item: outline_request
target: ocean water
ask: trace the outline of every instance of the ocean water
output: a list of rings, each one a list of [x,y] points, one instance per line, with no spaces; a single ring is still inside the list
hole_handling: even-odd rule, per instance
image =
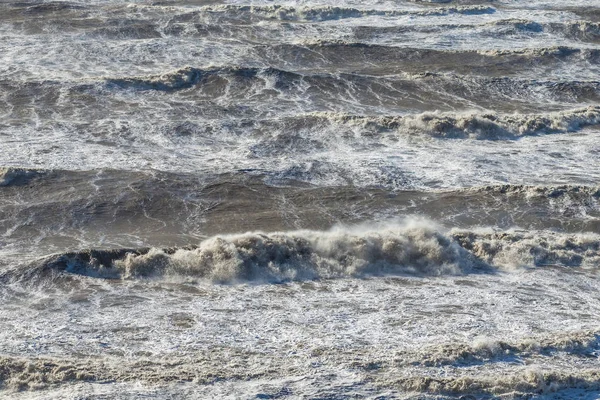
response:
[[[599,399],[600,388],[600,0],[353,0],[329,1],[157,0],[21,1],[0,1],[0,399]]]

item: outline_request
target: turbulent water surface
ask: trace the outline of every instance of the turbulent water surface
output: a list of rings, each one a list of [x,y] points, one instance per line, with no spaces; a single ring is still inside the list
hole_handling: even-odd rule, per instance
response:
[[[600,394],[600,0],[308,0],[304,1],[184,0],[93,0],[89,1],[5,0],[0,2],[0,397],[13,399],[278,398],[478,399],[483,398],[598,399]]]

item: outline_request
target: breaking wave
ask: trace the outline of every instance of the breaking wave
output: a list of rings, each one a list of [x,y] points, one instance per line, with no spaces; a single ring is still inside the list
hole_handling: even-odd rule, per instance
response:
[[[162,277],[180,277],[206,280],[218,283],[231,283],[249,281],[272,282],[406,274],[424,276],[489,272],[499,269],[507,269],[550,266],[596,268],[600,263],[600,236],[596,234],[564,234],[547,231],[465,231],[457,230],[445,231],[426,221],[414,219],[395,226],[369,227],[323,231],[299,231],[272,233],[255,232],[211,237],[196,246],[163,249],[155,248],[103,250],[93,250],[55,255],[43,260],[35,265],[6,272],[0,276],[4,281],[26,280],[59,272],[109,279],[132,279]]]
[[[600,107],[589,107],[588,108],[544,114],[522,114],[468,113],[458,114],[454,113],[432,112],[412,115],[379,117],[371,116],[359,116],[336,113],[317,113],[311,114],[315,119],[344,125],[359,126],[365,130],[377,133],[388,132],[395,132],[403,134],[428,135],[441,138],[469,138],[485,140],[504,139],[514,139],[525,136],[544,134],[572,132],[591,126],[600,124]]]
[[[242,281],[256,281],[277,282],[293,280],[306,280],[391,274],[409,274],[426,275],[459,274],[486,267],[449,237],[430,226],[419,224],[411,224],[395,230],[356,232],[341,230],[327,232],[309,231],[300,231],[284,233],[250,233],[209,238],[193,248],[160,249],[154,248],[137,250],[95,251],[58,255],[44,262],[44,269],[63,270],[70,273],[107,278],[120,278],[127,279],[160,276],[184,276],[224,283]]]
[[[374,127],[378,130],[394,130],[411,133],[427,133],[435,137],[490,139],[513,138],[544,133],[557,133],[575,131],[588,126],[600,124],[600,107],[590,107],[585,109],[563,112],[551,113],[547,115],[534,114],[522,115],[467,113],[460,115],[445,113],[426,113],[414,115],[395,117],[366,117],[335,114],[326,117],[345,123],[358,124],[366,128]]]
[[[600,265],[600,236],[591,233],[587,234],[566,235],[554,232],[534,232],[530,231],[522,232],[453,232],[453,239],[457,241],[461,247],[467,250],[480,261],[507,268],[555,266],[566,267],[578,267],[595,268]]]
[[[5,186],[13,186],[26,184],[30,180],[42,173],[41,171],[37,170],[22,168],[10,168],[0,168],[0,187]]]
[[[218,67],[203,69],[188,67],[162,75],[121,78],[109,78],[105,80],[107,86],[130,90],[153,90],[170,92],[198,87],[207,93],[221,93],[226,89],[243,97],[256,92],[258,86],[253,84],[252,80],[261,80],[264,86],[279,91],[297,91],[301,93],[316,88],[329,102],[359,87],[366,93],[382,90],[391,91],[385,104],[409,104],[412,95],[432,98],[428,104],[434,105],[456,102],[460,106],[472,99],[485,106],[489,98],[495,97],[490,106],[501,104],[525,103],[534,98],[543,90],[549,100],[580,104],[600,98],[600,82],[562,82],[518,80],[507,78],[482,78],[466,79],[461,76],[429,73],[412,75],[408,74],[392,77],[378,77],[356,74],[332,74],[309,75],[272,68]],[[446,138],[511,139],[532,135],[571,132],[600,124],[600,106],[589,107],[547,113],[513,114],[479,111],[455,113],[437,111],[395,116],[378,116],[349,114],[336,112],[316,112],[269,120],[245,119],[236,121],[227,121],[227,125],[260,126],[270,127],[290,123],[298,128],[322,127],[324,123],[358,127],[374,133],[394,131],[405,134],[423,134]],[[439,97],[446,99],[440,104],[433,100],[433,87],[437,88]],[[368,97],[371,102],[381,99]],[[464,97],[464,93],[469,93],[469,97]],[[236,79],[240,84],[233,84]]]
[[[600,336],[599,332],[579,332],[527,339],[515,343],[507,341],[482,338],[478,338],[470,345],[462,345],[450,344],[434,346],[424,349],[415,354],[407,354],[405,364],[420,365],[431,367],[438,367],[446,365],[467,365],[480,364],[485,362],[505,360],[517,357],[524,359],[540,356],[546,356],[561,352],[576,356],[592,357],[600,352]]]
[[[600,349],[600,335],[596,332],[576,332],[576,333],[552,336],[537,339],[533,338],[515,343],[511,343],[506,341],[481,338],[476,339],[472,345],[449,345],[437,346],[430,349],[425,349],[419,356],[410,361],[430,367],[438,367],[444,365],[465,365],[481,363],[490,361],[508,359],[512,357],[529,358],[533,356],[546,355],[561,352],[573,355],[587,357],[594,356]]]
[[[205,69],[187,67],[176,71],[160,75],[147,77],[113,78],[106,79],[107,86],[114,85],[121,88],[144,90],[154,90],[169,91],[187,89],[199,84],[202,80],[210,77],[223,78],[235,77],[249,79],[256,78],[262,76],[274,76],[281,82],[296,80],[302,78],[302,75],[295,73],[272,68],[232,67]]]

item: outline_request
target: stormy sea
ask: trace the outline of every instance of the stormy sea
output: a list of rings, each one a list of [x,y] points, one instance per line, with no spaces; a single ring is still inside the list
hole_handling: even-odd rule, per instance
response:
[[[600,0],[64,0],[0,0],[0,399],[600,399]]]

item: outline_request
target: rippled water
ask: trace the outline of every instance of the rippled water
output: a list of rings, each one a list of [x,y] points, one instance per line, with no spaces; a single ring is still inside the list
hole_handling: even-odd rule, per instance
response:
[[[41,398],[386,398],[443,399],[462,398],[598,398],[600,394],[600,185],[600,2],[544,0],[329,1],[40,1],[0,2],[0,397],[20,399]]]

